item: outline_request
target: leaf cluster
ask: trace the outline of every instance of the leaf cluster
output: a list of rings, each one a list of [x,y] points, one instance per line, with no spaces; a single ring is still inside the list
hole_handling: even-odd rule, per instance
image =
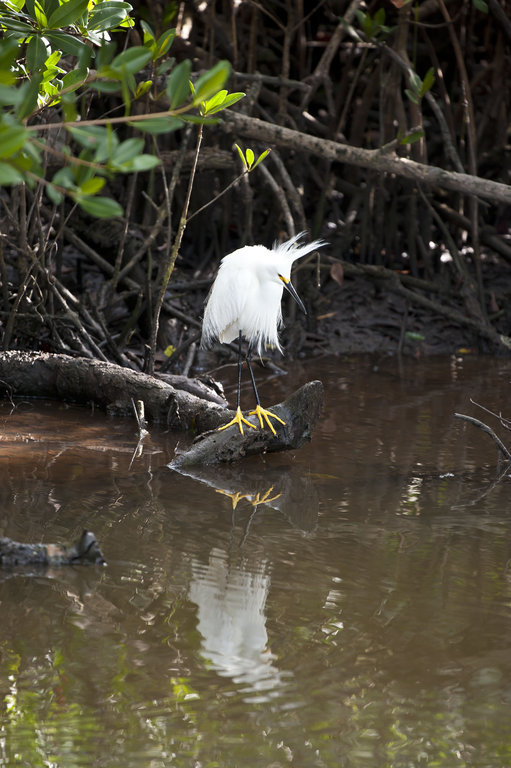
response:
[[[229,93],[224,87],[231,70],[228,61],[221,61],[192,82],[192,66],[189,59],[178,63],[168,54],[177,33],[172,27],[157,36],[147,22],[141,21],[143,44],[117,51],[116,33],[133,27],[132,4],[120,0],[4,0],[0,12],[0,185],[43,183],[51,200],[57,204],[67,195],[90,214],[102,217],[122,215],[121,205],[107,197],[96,197],[114,174],[150,171],[159,163],[158,157],[144,151],[147,143],[143,137],[120,138],[119,128],[128,125],[134,131],[149,134],[169,133],[189,122],[214,122],[217,114],[243,97],[243,93]],[[116,95],[124,111],[123,117],[86,119],[90,105],[103,94]],[[60,167],[52,178],[47,178],[44,168],[46,152],[58,156]],[[133,103],[143,98],[147,100],[150,108],[133,115]],[[164,97],[170,108],[154,112],[150,107]],[[66,140],[57,145],[52,132],[66,128]]]

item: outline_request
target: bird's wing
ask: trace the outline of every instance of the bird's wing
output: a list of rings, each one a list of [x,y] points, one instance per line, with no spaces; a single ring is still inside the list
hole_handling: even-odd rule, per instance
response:
[[[207,300],[204,315],[201,346],[208,347],[215,341],[219,340],[223,343],[228,343],[236,338],[241,328],[241,319],[246,301],[250,275],[242,267],[233,269],[231,264],[224,259],[218,273]]]

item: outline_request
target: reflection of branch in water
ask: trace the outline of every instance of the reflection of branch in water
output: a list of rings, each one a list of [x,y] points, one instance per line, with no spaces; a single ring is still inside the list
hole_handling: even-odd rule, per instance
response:
[[[480,502],[484,498],[489,495],[502,480],[502,479],[508,475],[509,471],[509,466],[507,465],[503,471],[491,482],[489,486],[480,493],[472,500],[464,504],[453,505],[451,509],[460,509],[468,507],[474,506]]]
[[[317,524],[319,501],[316,488],[311,478],[302,474],[298,469],[281,466],[279,467],[263,466],[259,463],[245,464],[243,469],[226,465],[188,467],[179,472],[204,484],[231,499],[233,510],[243,501],[250,503],[256,510],[263,506],[270,507],[286,515],[292,525],[306,531],[313,530]]]

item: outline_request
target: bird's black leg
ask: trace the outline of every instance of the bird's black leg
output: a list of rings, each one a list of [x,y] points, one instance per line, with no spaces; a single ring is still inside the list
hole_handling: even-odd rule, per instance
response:
[[[252,354],[252,350],[250,342],[247,350],[246,359],[247,365],[251,379],[252,384],[255,398],[257,406],[261,406],[260,400],[257,389],[256,385],[255,378],[251,364]]]
[[[240,330],[238,338],[238,379],[237,402],[237,408],[240,409],[241,403],[241,392],[242,370],[243,361],[242,356],[242,333]]]
[[[249,344],[246,357],[247,364],[249,371],[256,401],[256,406],[255,410],[251,411],[250,415],[254,414],[258,417],[261,429],[264,427],[263,418],[275,436],[276,432],[270,420],[272,418],[284,425],[285,423],[282,419],[263,407],[261,405],[256,385],[255,378],[251,364],[251,345]]]
[[[232,425],[237,424],[242,435],[243,435],[243,423],[255,430],[256,426],[243,417],[241,409],[241,390],[242,368],[243,363],[242,352],[242,333],[240,330],[238,338],[238,381],[237,404],[236,416],[228,423],[219,428],[219,431],[226,429]]]

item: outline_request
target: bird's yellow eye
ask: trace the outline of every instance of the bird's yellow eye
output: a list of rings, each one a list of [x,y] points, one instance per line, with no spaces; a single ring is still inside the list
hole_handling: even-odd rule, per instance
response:
[[[280,274],[278,276],[285,285],[286,285],[291,281],[287,278],[286,278]]]

